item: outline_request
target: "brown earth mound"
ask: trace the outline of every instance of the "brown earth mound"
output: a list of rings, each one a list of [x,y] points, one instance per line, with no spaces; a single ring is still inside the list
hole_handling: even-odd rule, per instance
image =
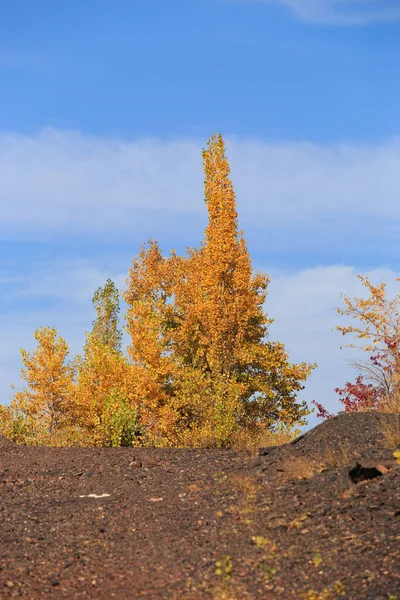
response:
[[[336,453],[340,452],[355,456],[360,455],[371,447],[385,447],[385,441],[383,431],[390,425],[400,424],[400,415],[391,414],[366,412],[355,412],[353,413],[341,413],[334,417],[326,420],[309,431],[300,436],[289,444],[285,445],[284,453],[301,456],[316,457],[331,452]],[[275,451],[268,447],[267,449],[260,449],[260,454],[271,454]],[[280,447],[279,453],[282,454],[282,447]]]
[[[296,442],[255,458],[227,451],[136,449],[41,448],[11,445],[0,446],[0,598],[26,597],[35,600],[55,598],[200,600],[291,599],[328,600],[342,597],[352,600],[400,600],[400,470],[378,429],[381,416],[362,413],[341,415],[318,426]],[[350,477],[357,464],[364,470],[364,478]]]
[[[12,441],[0,435],[0,449],[3,448],[9,448],[15,445]]]

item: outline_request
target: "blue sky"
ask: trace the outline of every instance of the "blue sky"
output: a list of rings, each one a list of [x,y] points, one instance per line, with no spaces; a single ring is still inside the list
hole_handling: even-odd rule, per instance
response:
[[[109,275],[122,287],[132,258],[143,239],[157,237],[165,250],[199,244],[206,219],[202,188],[201,150],[213,132],[221,132],[226,138],[240,217],[255,265],[272,276],[266,309],[275,320],[270,336],[284,341],[292,359],[320,363],[301,396],[339,408],[333,388],[355,377],[339,349],[342,338],[330,329],[340,321],[334,310],[340,303],[339,294],[363,295],[355,274],[370,272],[376,281],[384,278],[393,294],[397,292],[395,278],[399,275],[400,93],[400,6],[397,0],[253,0],[72,0],[62,3],[51,0],[15,0],[0,3],[0,328],[0,401],[9,401],[11,380],[18,384],[19,347],[34,348],[33,330],[40,325],[55,325],[70,344],[72,353],[79,352],[92,319],[91,296]]]
[[[218,0],[116,0],[71,0],[61,3],[50,0],[15,0],[3,2],[0,11],[0,63],[2,67],[2,91],[0,103],[0,129],[33,133],[44,126],[78,130],[93,134],[128,138],[148,135],[167,137],[194,135],[204,138],[212,130],[271,139],[298,139],[322,142],[379,138],[392,135],[400,124],[397,102],[400,90],[398,59],[400,48],[399,21],[378,22],[371,26],[341,26],[331,23],[304,22],[308,12],[297,14],[283,3]],[[357,1],[360,13],[371,13],[369,0]],[[293,5],[317,4],[312,0],[292,0]],[[346,6],[354,3],[333,0],[332,4]],[[317,0],[320,5],[330,5],[328,0]],[[338,14],[349,12],[343,8]]]

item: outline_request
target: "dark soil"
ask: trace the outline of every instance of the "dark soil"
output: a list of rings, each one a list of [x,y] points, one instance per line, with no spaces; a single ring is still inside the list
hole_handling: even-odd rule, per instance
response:
[[[57,598],[201,600],[302,599],[400,600],[400,469],[393,457],[393,449],[386,449],[379,427],[386,417],[361,413],[340,415],[321,424],[293,443],[279,448],[262,450],[259,457],[225,451],[197,450],[52,448],[16,446],[0,438],[0,599],[22,597],[34,600]],[[216,561],[226,558],[228,576],[216,575]]]

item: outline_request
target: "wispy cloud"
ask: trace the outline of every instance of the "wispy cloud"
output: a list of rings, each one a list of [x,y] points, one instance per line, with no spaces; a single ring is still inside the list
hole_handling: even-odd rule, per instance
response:
[[[86,306],[90,307],[94,291],[109,278],[109,272],[98,265],[94,265],[92,260],[77,259],[73,260],[48,260],[37,268],[15,286],[15,291],[8,294],[15,299],[43,299]],[[118,289],[122,289],[128,273],[117,273],[113,272],[113,280]]]
[[[343,25],[364,25],[381,22],[400,21],[400,9],[397,0],[228,0],[235,2],[259,2],[280,4],[287,8],[291,9],[298,17],[307,22],[320,23]]]
[[[120,239],[131,240],[133,231],[142,239],[158,234],[161,229],[170,238],[182,237],[192,228],[197,228],[200,235],[205,215],[201,150],[204,142],[192,139],[171,141],[152,139],[131,142],[88,137],[81,134],[49,130],[32,137],[0,134],[0,237],[28,240],[39,236],[44,239],[64,235],[111,235]],[[315,248],[339,223],[350,234],[359,232],[361,222],[364,232],[377,232],[377,225],[385,239],[397,235],[396,222],[400,217],[398,194],[400,187],[400,139],[374,144],[319,145],[308,143],[267,143],[262,141],[227,137],[227,144],[238,201],[241,222],[245,226],[255,226],[260,231],[285,231],[290,245],[291,229],[312,231]]]

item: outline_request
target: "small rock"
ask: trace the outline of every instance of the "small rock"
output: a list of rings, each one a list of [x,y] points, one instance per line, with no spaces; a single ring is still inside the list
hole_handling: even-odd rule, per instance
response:
[[[258,456],[266,456],[273,452],[275,450],[281,446],[271,446],[269,447],[262,447],[258,448]]]
[[[249,461],[248,466],[250,468],[254,468],[262,465],[263,464],[260,458],[254,458]]]
[[[90,493],[92,494],[82,495],[78,496],[81,498],[89,497],[87,498],[93,498],[100,499],[98,498],[110,497],[110,494],[106,493],[100,494],[102,495],[96,495],[98,494]]]

